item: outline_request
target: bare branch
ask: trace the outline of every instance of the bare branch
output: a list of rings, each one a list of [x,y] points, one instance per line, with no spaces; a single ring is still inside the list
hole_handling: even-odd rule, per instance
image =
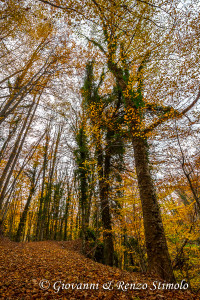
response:
[[[171,109],[168,113],[159,119],[154,123],[149,126],[149,127],[144,130],[145,135],[146,134],[153,131],[154,129],[166,121],[170,119],[175,118],[177,119],[180,118],[188,112],[198,101],[200,97],[200,89],[199,87],[199,91],[196,98],[195,99],[190,105],[181,112],[177,112],[179,111],[175,110],[172,108]]]

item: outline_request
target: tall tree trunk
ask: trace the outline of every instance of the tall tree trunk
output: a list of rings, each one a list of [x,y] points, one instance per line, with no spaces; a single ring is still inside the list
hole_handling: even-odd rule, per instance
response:
[[[0,163],[3,158],[4,153],[6,153],[7,147],[11,139],[13,139],[14,136],[16,132],[20,118],[16,119],[18,118],[13,117],[12,121],[10,123],[9,133],[7,138],[4,143],[0,151]],[[14,126],[11,124],[14,123]]]
[[[64,240],[67,240],[67,231],[68,223],[69,209],[69,205],[71,201],[71,188],[69,186],[69,182],[67,182],[67,193],[68,193],[66,201],[64,220],[65,223],[64,228]]]
[[[31,176],[30,181],[31,179],[31,183],[29,195],[25,206],[21,217],[20,220],[18,227],[17,233],[15,239],[18,243],[23,235],[25,227],[28,214],[29,209],[33,195],[34,195],[38,180],[39,180],[39,175],[40,177],[41,170],[40,170],[38,175],[36,179],[36,166],[34,166],[33,169],[30,174]]]
[[[87,196],[87,176],[85,168],[85,167],[83,164],[80,174],[80,197],[81,215],[81,230],[82,246],[82,250],[85,255],[86,249],[86,225],[87,227],[86,220],[86,214]],[[80,159],[83,159],[83,162],[85,162],[85,158],[83,153],[81,153],[83,157]]]
[[[72,240],[73,236],[73,232],[74,220],[73,222],[74,209],[73,202],[71,206],[70,219],[70,229],[69,240]]]
[[[148,258],[148,267],[150,272],[154,272],[160,276],[161,278],[166,280],[169,282],[174,282],[175,280],[173,272],[170,258],[169,254],[164,230],[161,216],[159,204],[157,199],[153,182],[151,174],[150,175],[148,156],[148,148],[147,141],[143,138],[134,136],[132,139],[136,168],[137,177],[141,201],[142,205],[144,225],[146,245]]]
[[[134,117],[129,127],[132,134],[132,142],[134,150],[134,156],[135,160],[137,177],[143,213],[145,236],[148,260],[148,265],[149,271],[156,273],[163,279],[170,281],[175,281],[165,235],[161,216],[160,209],[156,195],[155,189],[149,167],[148,154],[148,149],[147,140],[141,137],[139,134],[138,128],[140,128],[140,123],[143,117],[140,111],[133,103],[132,99],[129,95],[125,97],[126,107],[134,110]],[[120,68],[110,59],[108,62],[108,66],[111,71],[117,80],[120,87],[125,96],[128,83],[124,79],[122,67]],[[138,95],[141,97],[142,82],[140,77],[138,77]],[[140,67],[142,67],[145,62],[145,58]],[[138,100],[137,97],[133,100]]]
[[[19,149],[21,150],[23,143],[27,133],[30,126],[30,121],[28,127],[26,128],[33,104],[29,109],[27,116],[24,121],[21,128],[17,138],[14,145],[11,153],[4,169],[1,176],[0,181],[0,192],[1,190],[0,199],[0,208],[1,210],[4,198],[4,197],[9,180],[12,174],[13,169],[17,161],[19,153],[20,153]],[[25,128],[26,130],[23,138],[22,138]],[[21,145],[20,143],[21,141]],[[14,160],[14,164],[13,162]],[[9,171],[10,169],[10,173]]]
[[[60,213],[59,224],[59,240],[63,240],[63,229],[64,217],[60,216],[62,215]]]
[[[92,202],[92,197],[94,193],[94,166],[91,166],[91,179],[89,175],[88,177],[88,181],[89,183],[88,190],[88,198],[86,212],[86,223],[89,228],[90,218]]]
[[[61,182],[59,182],[55,184],[54,189],[54,194],[53,207],[51,212],[53,216],[52,225],[51,230],[52,228],[52,233],[50,230],[50,236],[52,236],[55,241],[58,237],[59,232],[58,229],[58,219],[59,213],[60,201],[62,197],[62,186]]]
[[[103,155],[101,146],[99,144],[97,153],[98,161],[98,167],[99,185],[100,193],[101,211],[103,227],[104,233],[103,231],[104,249],[104,263],[107,265],[113,266],[114,248],[113,241],[112,228],[112,224],[110,211],[108,194],[109,192],[109,182],[108,182],[110,170],[110,155],[106,152],[105,159],[105,165],[103,169]]]
[[[0,208],[1,210],[2,206],[7,187],[9,183],[11,177],[15,166],[22,149],[24,143],[31,125],[37,108],[39,103],[40,97],[40,95],[37,101],[33,112],[31,116],[31,111],[35,103],[35,98],[29,109],[27,116],[24,122],[20,132],[18,136],[18,140],[16,142],[14,146],[14,148],[11,154],[8,162],[3,172],[0,182],[0,191],[2,187],[2,190],[0,196]],[[24,131],[24,133],[24,134],[21,140],[21,137]],[[5,182],[3,186],[3,184],[4,180]],[[24,128],[25,129],[25,133],[24,130]],[[29,119],[30,116],[30,121]],[[9,170],[10,167],[10,172]],[[6,177],[7,174],[7,179]]]
[[[45,228],[44,229],[44,237],[48,239],[50,238],[50,223],[51,205],[52,195],[53,181],[54,173],[56,166],[57,155],[58,149],[59,144],[61,135],[61,127],[59,127],[55,144],[55,147],[54,152],[52,156],[52,165],[49,171],[49,178],[47,187],[47,191],[45,199],[44,208],[43,212],[45,220],[44,224],[43,224]]]
[[[44,148],[44,152],[43,169],[42,183],[41,194],[39,200],[39,208],[37,221],[36,234],[36,240],[42,240],[42,235],[43,221],[44,223],[43,217],[44,219],[43,212],[44,194],[45,187],[46,171],[48,162],[47,158],[48,154],[49,140],[49,133],[47,128],[46,139]]]
[[[20,240],[23,234],[25,228],[28,212],[32,197],[34,193],[34,188],[31,188],[28,199],[27,200],[26,204],[21,217],[20,220],[20,222],[18,226],[17,232],[15,240],[18,242],[20,242]]]
[[[28,219],[29,218],[28,224],[28,228],[26,237],[26,241],[30,242],[31,240],[31,230],[33,218],[33,213],[34,215],[33,210],[31,213],[30,211],[28,215],[29,215]]]
[[[85,132],[85,124],[83,120],[80,124],[80,126],[77,131],[76,136],[77,145],[77,149],[75,152],[77,165],[78,167],[79,189],[80,193],[79,200],[80,209],[81,223],[81,228],[80,235],[82,239],[82,251],[85,255],[86,251],[86,232],[88,225],[86,222],[88,203],[88,179],[87,160],[89,153],[87,144],[87,140]]]

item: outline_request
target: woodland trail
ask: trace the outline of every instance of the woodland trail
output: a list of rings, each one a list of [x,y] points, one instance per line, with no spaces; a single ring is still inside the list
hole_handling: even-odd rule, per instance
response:
[[[125,299],[166,299],[171,300],[182,299],[186,299],[190,300],[199,298],[188,291],[166,290],[153,289],[153,282],[160,280],[148,277],[140,273],[131,273],[97,263],[85,257],[79,253],[79,246],[78,242],[62,242],[48,241],[38,242],[18,243],[12,242],[7,239],[0,240],[0,299],[12,300],[15,299],[64,299],[68,300],[87,299],[114,299],[118,300]],[[138,282],[141,286],[145,284],[149,285],[147,289],[123,291],[125,285],[118,283],[123,281],[125,284]],[[48,282],[43,282],[43,289],[38,285],[43,279],[48,280],[50,286],[47,290]],[[108,282],[111,282],[110,288],[114,288],[111,291],[104,288],[109,286]]]

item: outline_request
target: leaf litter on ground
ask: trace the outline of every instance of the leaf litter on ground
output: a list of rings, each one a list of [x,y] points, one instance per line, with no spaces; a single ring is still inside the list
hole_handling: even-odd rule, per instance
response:
[[[71,241],[61,242],[53,241],[27,242],[15,243],[6,238],[0,239],[0,299],[12,300],[17,299],[61,299],[65,300],[90,299],[120,300],[127,299],[138,300],[143,299],[158,300],[156,299],[180,300],[184,300],[200,299],[199,297],[186,290],[153,289],[152,282],[162,282],[158,278],[140,273],[132,273],[98,263],[82,255],[80,249],[80,241]],[[140,287],[147,285],[149,288],[141,289],[129,289],[125,290],[125,284],[131,283],[140,284]]]

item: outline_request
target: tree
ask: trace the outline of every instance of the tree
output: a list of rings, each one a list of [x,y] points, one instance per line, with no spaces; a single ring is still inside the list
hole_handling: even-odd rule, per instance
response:
[[[112,183],[110,182],[113,171],[112,160],[117,155],[118,169],[120,172],[120,167],[123,163],[123,158],[124,148],[123,139],[121,133],[116,133],[119,123],[123,120],[119,112],[120,106],[121,94],[117,87],[115,87],[112,93],[101,97],[99,91],[101,85],[103,81],[104,71],[98,84],[95,83],[93,69],[94,61],[90,61],[86,67],[86,73],[84,85],[82,90],[83,102],[83,107],[86,111],[85,113],[91,123],[92,137],[91,135],[92,142],[95,146],[95,155],[97,163],[97,168],[99,187],[99,195],[101,206],[101,213],[103,228],[104,252],[104,263],[112,266],[114,262],[114,246],[112,225],[111,202],[110,192]]]
[[[170,281],[174,281],[174,277],[170,259],[159,206],[149,165],[148,150],[148,138],[152,131],[161,124],[170,119],[175,117],[180,118],[196,104],[200,96],[200,90],[194,101],[186,108],[181,113],[170,106],[159,107],[160,105],[148,103],[143,94],[143,90],[144,78],[143,74],[146,66],[150,58],[153,47],[159,48],[160,44],[155,46],[151,44],[153,35],[146,23],[145,19],[150,22],[154,12],[149,3],[143,3],[137,2],[134,9],[130,8],[130,4],[123,5],[119,2],[112,3],[110,0],[106,5],[100,1],[92,1],[94,5],[94,11],[100,23],[104,38],[104,43],[89,39],[106,57],[108,69],[113,75],[123,95],[123,100],[125,104],[125,108],[126,118],[130,136],[134,150],[134,154],[138,183],[143,211],[146,244],[148,259],[148,266],[150,271],[154,271],[164,279]],[[138,38],[134,39],[135,35],[143,36],[144,42],[147,32],[152,35],[150,39],[146,44],[145,51],[141,47],[146,42],[139,44],[137,51],[132,50],[139,42]],[[152,110],[157,119],[149,126],[145,118],[149,110]],[[137,22],[136,29],[133,22]],[[125,36],[129,42],[125,42]],[[134,26],[134,30],[130,27]]]
[[[89,225],[86,221],[90,219],[86,215],[89,214],[88,207],[89,202],[88,195],[88,167],[87,165],[89,157],[89,152],[87,144],[87,138],[85,132],[86,129],[85,126],[84,116],[82,121],[81,119],[81,121],[79,126],[77,129],[76,136],[77,148],[74,152],[76,160],[77,167],[77,174],[79,178],[80,184],[80,198],[81,220],[81,235],[80,233],[82,240],[82,250],[85,255],[86,251],[86,232]]]
[[[28,198],[26,203],[22,214],[20,220],[17,231],[16,236],[16,241],[20,241],[24,233],[24,231],[26,223],[28,213],[31,201],[36,189],[37,182],[39,178],[40,172],[39,173],[39,174],[36,179],[37,163],[36,161],[35,163],[32,170],[28,170],[27,175],[29,177],[31,185],[30,186],[30,190]]]

